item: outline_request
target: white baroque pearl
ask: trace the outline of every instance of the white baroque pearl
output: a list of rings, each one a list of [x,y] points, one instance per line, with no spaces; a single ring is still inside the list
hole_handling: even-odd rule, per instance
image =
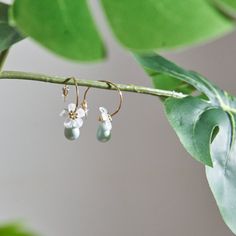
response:
[[[65,126],[64,133],[64,134],[67,139],[72,141],[78,139],[80,135],[80,131],[78,127],[66,128]]]
[[[103,124],[100,124],[97,131],[97,137],[98,141],[102,142],[106,142],[110,140],[111,136],[111,130],[106,129]]]

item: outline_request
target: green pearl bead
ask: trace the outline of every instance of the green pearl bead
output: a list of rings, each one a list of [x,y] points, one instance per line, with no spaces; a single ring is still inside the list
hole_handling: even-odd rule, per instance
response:
[[[99,126],[97,132],[97,140],[101,142],[106,142],[110,140],[111,136],[111,130],[106,130],[102,124],[100,125]]]
[[[71,128],[65,128],[64,130],[64,134],[67,139],[72,141],[78,139],[80,135],[80,131],[79,128],[75,127]]]

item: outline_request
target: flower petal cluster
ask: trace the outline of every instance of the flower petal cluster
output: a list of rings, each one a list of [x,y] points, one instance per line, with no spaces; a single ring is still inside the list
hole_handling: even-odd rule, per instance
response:
[[[63,109],[63,110],[60,114],[60,116],[66,117],[64,124],[65,128],[81,128],[83,124],[83,118],[87,115],[87,111],[80,107],[77,108],[75,103],[70,103],[67,108]]]

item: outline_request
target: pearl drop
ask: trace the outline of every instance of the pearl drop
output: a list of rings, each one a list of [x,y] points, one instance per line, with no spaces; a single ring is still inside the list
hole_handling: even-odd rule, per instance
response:
[[[74,127],[70,128],[65,128],[64,130],[64,134],[67,139],[72,141],[78,139],[80,135],[80,131],[78,127]]]
[[[109,130],[105,129],[103,124],[102,124],[100,125],[99,126],[97,132],[97,137],[98,141],[102,142],[106,142],[110,140],[111,136],[111,130]]]

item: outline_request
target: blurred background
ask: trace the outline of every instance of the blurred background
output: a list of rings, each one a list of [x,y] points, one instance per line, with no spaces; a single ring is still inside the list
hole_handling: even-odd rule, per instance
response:
[[[77,235],[90,236],[151,236],[158,235],[167,236],[171,235],[206,236],[228,236],[233,235],[223,222],[207,183],[203,166],[192,159],[183,148],[165,117],[163,107],[158,98],[149,96],[125,93],[122,111],[113,119],[112,141],[103,145],[96,140],[98,107],[102,105],[113,111],[117,104],[118,94],[103,90],[91,90],[88,99],[90,109],[88,118],[81,130],[80,140],[73,142],[67,141],[63,134],[63,119],[58,115],[65,106],[61,94],[62,86],[35,82],[1,80],[0,89],[0,105],[1,109],[0,138],[1,147],[0,162],[0,222],[18,221],[22,222],[43,236],[73,236]],[[93,9],[109,48],[107,60],[96,64],[78,64],[66,61],[53,55],[30,40],[24,40],[13,47],[5,65],[5,70],[18,70],[62,76],[76,76],[80,78],[97,80],[101,79],[121,83],[131,83],[148,86],[152,86],[149,78],[135,62],[130,54],[120,47],[114,39],[100,10],[98,4],[94,2]],[[183,67],[200,72],[218,85],[232,94],[236,94],[235,73],[236,50],[235,46],[236,32],[214,42],[174,53],[164,53],[167,57]],[[74,101],[74,89],[68,101]]]

